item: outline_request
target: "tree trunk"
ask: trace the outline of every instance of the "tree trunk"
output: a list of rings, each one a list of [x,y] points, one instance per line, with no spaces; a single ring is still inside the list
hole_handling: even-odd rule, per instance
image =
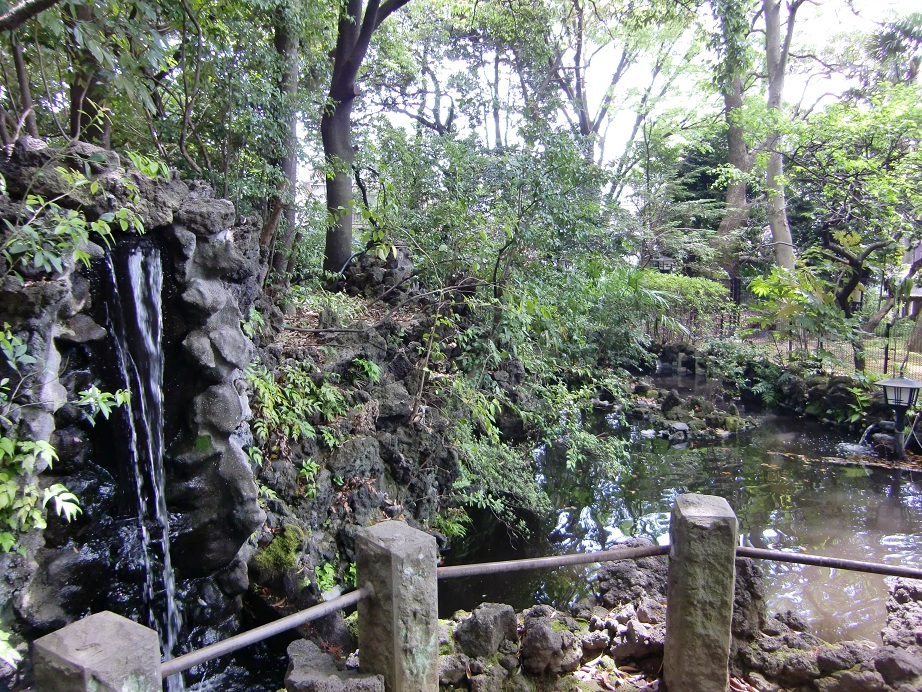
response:
[[[12,139],[7,126],[7,119],[8,117],[6,112],[0,103],[0,142],[5,147],[12,145]]]
[[[776,261],[780,267],[794,269],[794,248],[790,229],[787,218],[783,179],[782,137],[776,126],[768,139],[766,148],[769,153],[769,159],[766,171],[766,187],[768,194],[767,215],[772,234]],[[763,0],[763,10],[765,18],[765,29],[766,63],[768,79],[768,94],[767,105],[770,117],[780,118],[780,114],[788,54],[798,2],[791,3],[788,15],[786,35],[782,36],[781,27],[781,0]]]
[[[109,148],[110,121],[103,106],[105,91],[98,64],[93,54],[76,44],[74,48],[76,56],[73,68],[73,75],[70,87],[70,129],[69,136]],[[73,8],[75,22],[93,22],[93,7],[80,5]]]
[[[917,307],[915,308],[914,323],[913,328],[911,332],[907,346],[908,351],[914,353],[922,353],[922,319],[920,319],[920,314],[922,314],[922,310]]]
[[[273,248],[270,244],[269,255],[274,249],[273,267],[279,275],[287,272],[297,230],[296,225],[296,198],[298,150],[297,123],[298,110],[295,106],[295,97],[297,92],[299,79],[298,49],[299,41],[288,29],[287,17],[281,16],[275,28],[274,44],[277,52],[284,61],[285,65],[280,81],[280,93],[285,102],[286,131],[282,154],[276,161],[286,180],[287,189],[279,193],[278,198],[284,199],[283,229],[282,242]],[[278,238],[278,232],[274,231],[273,236]]]
[[[724,94],[724,116],[727,127],[728,160],[730,164],[742,174],[750,174],[752,167],[752,159],[746,143],[744,129],[740,121],[740,116],[743,106],[743,85],[741,77],[736,77],[732,81],[728,92]],[[720,223],[718,230],[721,238],[726,238],[729,234],[745,225],[749,216],[749,206],[747,202],[747,185],[744,179],[731,182],[728,186],[726,197],[726,212]]]
[[[327,206],[331,219],[326,236],[324,267],[327,271],[340,272],[352,254],[352,233],[353,229],[352,206],[352,166],[355,156],[351,136],[351,114],[354,96],[336,103],[325,111],[321,119],[321,133],[327,164],[331,169],[326,178]]]
[[[767,215],[772,234],[776,260],[778,265],[790,270],[794,270],[794,249],[792,237],[786,214],[786,200],[783,187],[783,165],[781,152],[773,150],[770,155],[766,176],[766,181],[768,192]],[[772,146],[780,145],[780,137],[776,137]]]
[[[357,95],[356,78],[369,46],[372,34],[389,15],[406,4],[409,0],[369,0],[367,8],[363,13],[363,0],[347,0],[340,13],[336,46],[333,52],[333,65],[331,85],[321,122],[321,133],[326,163],[329,168],[326,184],[327,194],[327,207],[331,220],[327,230],[323,265],[325,270],[340,272],[351,255],[352,237],[352,166],[355,156],[351,136],[351,115],[354,101]]]
[[[0,16],[0,31],[13,31],[31,18],[58,3],[61,0],[24,0],[10,8],[7,12]]]
[[[25,64],[21,47],[17,39],[11,34],[10,41],[20,94],[20,105],[25,116],[24,119],[26,131],[30,136],[37,138],[39,137],[27,70]]]

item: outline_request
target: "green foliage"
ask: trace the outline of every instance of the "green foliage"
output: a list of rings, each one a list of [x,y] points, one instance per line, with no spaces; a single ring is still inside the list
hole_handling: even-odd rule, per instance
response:
[[[63,517],[69,522],[73,520],[82,510],[79,505],[79,500],[74,494],[68,491],[66,487],[61,484],[54,484],[44,490],[42,505],[44,508],[50,500],[53,503],[56,514]]]
[[[567,470],[573,471],[582,468],[590,456],[613,476],[627,457],[627,449],[625,441],[604,433],[600,435],[588,429],[586,423],[593,417],[593,400],[602,389],[617,397],[623,391],[614,377],[598,381],[590,379],[588,384],[581,387],[571,387],[560,381],[539,385],[537,390],[547,411],[543,419],[539,421],[545,442],[549,444],[562,444],[565,449]],[[622,396],[617,403],[622,406],[625,402]]]
[[[515,272],[536,263],[553,264],[608,244],[601,223],[603,213],[598,192],[602,180],[600,169],[587,164],[577,140],[564,133],[550,134],[541,150],[510,146],[496,152],[482,146],[474,136],[462,139],[422,132],[413,140],[402,130],[384,129],[375,162],[391,192],[383,197],[382,223],[414,249],[414,253],[424,260],[423,276],[447,276],[456,271],[471,273],[494,284],[497,297]],[[430,166],[429,161],[442,162],[438,167]]]
[[[470,423],[462,420],[452,431],[452,441],[460,451],[460,476],[452,488],[451,498],[461,504],[491,511],[497,518],[522,532],[528,532],[518,513],[524,511],[540,515],[547,513],[550,509],[547,498],[536,482],[532,469],[531,448],[516,448],[503,443],[485,439],[475,434]]]
[[[263,459],[262,452],[259,447],[255,445],[252,445],[246,448],[245,453],[254,467],[261,468],[263,465]]]
[[[133,164],[140,172],[149,177],[155,179],[160,178],[169,179],[171,174],[168,165],[156,157],[146,156],[136,152],[126,150],[126,154]]]
[[[9,644],[10,634],[0,628],[0,660],[4,661],[8,666],[15,667],[22,660],[22,656]]]
[[[311,498],[316,497],[317,489],[316,480],[316,476],[320,468],[318,464],[311,459],[303,459],[298,474],[299,478],[304,484],[303,488],[306,497]]]
[[[328,449],[332,450],[336,448],[342,441],[340,434],[337,430],[327,426],[323,426],[319,428],[321,439]]]
[[[248,317],[241,324],[241,329],[246,336],[251,339],[266,334],[267,329],[267,325],[262,315],[255,306],[251,306]]]
[[[773,336],[778,340],[778,348],[782,347],[781,341],[789,341],[798,345],[797,356],[802,359],[818,355],[823,359],[834,358],[832,354],[811,348],[809,339],[830,340],[845,340],[851,337],[853,328],[835,302],[835,297],[826,281],[808,268],[803,268],[792,272],[776,266],[768,276],[754,278],[750,283],[749,289],[759,300],[750,307],[758,313],[753,322],[762,328],[771,328]]]
[[[625,365],[647,361],[650,357],[647,348],[651,341],[651,335],[659,330],[685,331],[684,327],[670,314],[670,302],[674,297],[662,290],[650,286],[652,272],[621,266],[607,272],[600,278],[596,294],[590,298],[593,311],[591,315],[596,326],[593,340],[609,357],[609,362],[614,365]]]
[[[26,371],[27,367],[36,363],[36,359],[28,353],[28,345],[5,324],[0,333],[0,348],[7,368],[19,378],[14,386],[8,377],[0,379],[0,473],[0,551],[7,552],[18,549],[20,537],[31,530],[46,528],[44,509],[50,501],[56,514],[71,522],[81,511],[77,497],[61,484],[54,484],[42,490],[36,477],[36,468],[42,466],[50,468],[58,458],[54,447],[46,441],[21,439],[16,436],[10,416],[12,407],[21,405],[18,395],[21,384],[31,376]],[[90,407],[96,405],[96,410],[108,415],[113,405],[119,405],[127,399],[123,391],[115,395],[104,393],[94,387],[84,392],[77,404]]]
[[[902,274],[903,248],[914,246],[922,240],[922,230],[918,222],[922,199],[918,179],[922,156],[918,143],[922,137],[922,87],[917,82],[893,86],[879,85],[865,98],[841,100],[814,114],[790,133],[793,149],[788,170],[793,199],[800,198],[810,205],[809,226],[800,230],[800,244],[810,249],[807,258],[828,280],[841,305],[847,305],[855,280],[866,281],[870,276]]]
[[[681,324],[696,336],[712,335],[718,331],[722,322],[729,323],[734,322],[739,314],[739,306],[732,301],[728,289],[721,284],[705,278],[657,272],[648,272],[643,275],[641,282],[643,286],[665,297],[670,306],[670,314]]]
[[[326,562],[314,567],[314,570],[318,588],[321,593],[327,592],[336,587],[337,581],[336,566],[331,562]]]
[[[867,386],[858,385],[846,388],[853,395],[854,401],[848,403],[849,410],[843,422],[851,424],[862,423],[865,419],[867,409],[871,401],[872,395]]]
[[[258,480],[257,481],[257,491],[258,495],[257,498],[259,506],[265,508],[267,500],[277,499],[277,493],[271,488],[267,486]]]
[[[263,459],[290,458],[291,445],[301,440],[314,439],[320,422],[329,422],[347,412],[346,398],[341,389],[330,381],[324,380],[318,385],[302,364],[292,363],[283,364],[275,375],[259,363],[253,362],[247,369],[247,377],[254,391],[254,418],[251,425],[257,440],[263,452]],[[329,444],[335,445],[337,441],[332,430],[323,439]]]
[[[467,533],[471,525],[472,520],[463,507],[446,507],[438,514],[434,515],[430,522],[431,528],[440,533],[450,540],[464,537]]]
[[[130,403],[130,390],[124,389],[112,393],[99,390],[95,384],[88,389],[79,392],[80,398],[74,404],[85,409],[87,418],[91,425],[95,425],[95,416],[101,413],[104,418],[108,419],[113,409]]]
[[[58,166],[53,172],[67,183],[68,191],[49,200],[34,194],[27,195],[24,201],[23,215],[16,223],[4,218],[7,231],[2,250],[9,271],[20,277],[23,271],[52,273],[64,271],[64,262],[71,259],[89,266],[90,256],[87,252],[86,245],[94,233],[109,247],[113,242],[110,224],[116,224],[124,231],[133,230],[138,233],[144,233],[143,223],[134,211],[126,207],[101,214],[97,220],[89,220],[80,210],[64,208],[61,203],[86,188],[91,196],[101,193],[99,183],[86,175]]]
[[[355,358],[349,367],[356,373],[355,381],[359,381],[364,380],[371,384],[375,384],[380,380],[381,374],[381,369],[379,365],[371,361],[361,358]]]
[[[716,84],[722,93],[729,93],[732,88],[732,80],[745,74],[753,59],[752,50],[747,40],[751,30],[748,4],[736,0],[711,0],[710,4],[712,13],[720,29],[708,37],[710,46],[718,55],[718,69],[714,72]]]
[[[361,298],[352,296],[344,292],[332,292],[325,289],[322,284],[327,280],[336,279],[336,274],[331,277],[319,276],[308,282],[293,285],[286,293],[285,299],[304,312],[320,314],[325,311],[335,316],[338,321],[349,321],[358,318],[366,309],[366,302]]]

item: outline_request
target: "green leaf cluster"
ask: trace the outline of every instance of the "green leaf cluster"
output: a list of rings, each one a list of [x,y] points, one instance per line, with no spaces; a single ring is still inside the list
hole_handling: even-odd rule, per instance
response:
[[[348,409],[346,398],[341,388],[327,378],[316,384],[314,374],[297,363],[285,363],[274,373],[256,361],[247,367],[247,379],[253,389],[254,397],[252,404],[254,416],[251,426],[262,451],[262,459],[290,458],[292,445],[302,440],[314,439],[317,434],[317,427],[345,414]],[[325,440],[335,444],[335,438],[325,436]]]
[[[37,470],[51,467],[58,458],[55,448],[48,441],[23,439],[16,435],[14,410],[24,405],[21,395],[24,384],[33,376],[28,369],[38,361],[29,353],[28,344],[13,331],[8,323],[0,331],[0,349],[6,369],[13,376],[0,378],[0,551],[21,550],[20,539],[22,535],[34,529],[46,528],[45,509],[50,502],[55,513],[71,522],[82,512],[78,498],[59,482],[42,489],[37,478]],[[120,391],[115,394],[104,392],[93,386],[81,393],[81,397],[73,404],[86,408],[91,423],[96,414],[101,413],[107,418],[113,408],[128,402],[128,391]]]
[[[21,272],[41,272],[50,274],[64,272],[65,262],[74,261],[89,266],[90,258],[87,245],[94,235],[111,247],[113,240],[111,225],[116,224],[123,231],[145,232],[142,221],[132,209],[125,207],[101,214],[97,219],[91,220],[79,209],[64,208],[63,203],[81,188],[86,187],[92,196],[101,193],[99,183],[82,173],[58,166],[53,171],[66,182],[67,191],[51,199],[32,194],[26,196],[20,218],[15,222],[5,219],[6,232],[2,247],[7,272],[13,272],[21,279]]]

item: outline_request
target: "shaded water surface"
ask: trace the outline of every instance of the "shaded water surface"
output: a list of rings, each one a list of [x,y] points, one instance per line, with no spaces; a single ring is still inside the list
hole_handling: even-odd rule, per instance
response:
[[[662,544],[668,543],[669,510],[677,493],[695,492],[725,496],[738,515],[745,545],[922,568],[922,473],[865,468],[832,463],[838,443],[849,440],[823,426],[789,418],[765,416],[757,430],[725,443],[686,449],[671,448],[662,440],[644,440],[633,431],[630,457],[622,469],[613,471],[592,460],[580,469],[568,470],[559,449],[538,450],[537,461],[545,487],[557,511],[542,535],[520,544],[499,529],[481,545],[472,541],[452,555],[452,562],[460,563],[605,549],[628,535],[643,536]],[[769,587],[768,606],[771,612],[790,608],[805,616],[820,637],[829,640],[861,638],[876,640],[886,618],[887,585],[884,577],[831,569],[762,561]],[[484,599],[510,603],[519,609],[534,603],[550,603],[562,608],[592,591],[587,582],[595,567],[543,572],[530,572],[440,585],[440,607],[445,615],[457,608],[471,608]]]

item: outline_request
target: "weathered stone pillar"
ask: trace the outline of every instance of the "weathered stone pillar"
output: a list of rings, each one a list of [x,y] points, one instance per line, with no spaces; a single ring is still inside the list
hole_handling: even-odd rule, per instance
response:
[[[362,671],[383,675],[387,692],[438,692],[438,632],[437,609],[437,551],[434,537],[398,521],[387,521],[360,530],[356,536],[356,569],[358,586],[371,585],[375,595],[359,602],[359,654]]]
[[[160,644],[157,632],[109,611],[105,611],[84,618],[33,642],[32,651],[37,692],[160,692],[162,688],[160,669]]]
[[[738,529],[736,516],[726,500],[720,497],[696,494],[679,495],[672,511],[670,530],[671,546],[668,583],[667,624],[664,659],[664,677],[670,692],[724,692],[729,686],[728,664],[730,648],[735,572],[735,553]]]

